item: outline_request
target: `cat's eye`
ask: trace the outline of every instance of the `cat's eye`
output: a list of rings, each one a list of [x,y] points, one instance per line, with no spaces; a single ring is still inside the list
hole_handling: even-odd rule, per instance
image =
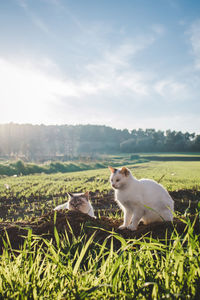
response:
[[[116,179],[116,182],[119,182],[120,180],[121,179]]]

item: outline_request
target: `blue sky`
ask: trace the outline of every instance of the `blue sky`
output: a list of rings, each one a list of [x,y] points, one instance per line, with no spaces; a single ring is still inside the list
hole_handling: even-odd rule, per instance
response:
[[[164,130],[169,129],[200,133],[200,1],[194,0],[63,0],[7,0],[0,2],[0,102],[1,112],[0,123],[14,122],[19,123],[48,124],[103,124],[117,128],[152,128]]]

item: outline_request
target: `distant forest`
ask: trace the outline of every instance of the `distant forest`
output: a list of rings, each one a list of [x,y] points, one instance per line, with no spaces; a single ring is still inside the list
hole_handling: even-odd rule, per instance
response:
[[[29,161],[43,161],[51,159],[69,160],[74,158],[88,155],[93,156],[100,154],[132,153],[149,152],[200,152],[200,136],[193,133],[185,133],[169,130],[163,131],[152,129],[135,129],[128,131],[127,129],[121,130],[112,128],[107,126],[93,125],[45,125],[17,124],[12,123],[0,125],[0,157],[8,159],[13,158],[20,158]]]

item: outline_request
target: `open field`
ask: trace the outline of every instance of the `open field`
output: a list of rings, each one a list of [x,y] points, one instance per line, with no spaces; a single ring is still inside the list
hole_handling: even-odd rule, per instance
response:
[[[91,199],[94,204],[98,200],[105,197],[105,195],[112,194],[112,192],[109,181],[110,172],[107,168],[105,169],[92,170],[80,172],[50,174],[52,175],[43,174],[15,177],[6,177],[0,179],[0,195],[1,199],[0,214],[0,218],[7,219],[27,218],[47,212],[57,205],[67,200],[67,192],[76,192],[89,190],[91,193]],[[200,162],[157,162],[152,162],[130,165],[129,167],[136,178],[150,178],[160,182],[165,186],[168,191],[185,190],[200,190]]]
[[[80,172],[49,174],[39,174],[15,177],[4,176],[0,180],[0,195],[1,199],[0,214],[0,231],[4,242],[4,250],[0,262],[0,299],[150,299],[195,299],[200,292],[200,251],[199,236],[200,232],[199,213],[200,187],[200,161],[152,161],[128,166],[137,178],[151,178],[162,183],[170,192],[175,201],[176,217],[173,225],[169,222],[148,226],[140,225],[138,230],[131,232],[127,230],[120,231],[116,229],[122,223],[122,215],[114,200],[113,192],[110,187],[109,180],[110,173],[107,168]],[[59,213],[56,216],[52,210],[56,205],[67,201],[67,192],[91,190],[91,201],[94,207],[97,220],[86,215],[73,212]],[[10,240],[3,234],[6,227]],[[17,249],[24,243],[22,250],[9,250],[12,248]],[[28,236],[25,242],[23,236]]]

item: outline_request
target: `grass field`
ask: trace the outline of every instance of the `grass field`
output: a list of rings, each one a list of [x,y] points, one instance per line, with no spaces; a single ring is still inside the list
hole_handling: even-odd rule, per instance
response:
[[[102,196],[110,192],[111,189],[109,181],[110,172],[107,167],[103,169],[91,170],[78,172],[49,174],[39,174],[15,177],[5,177],[0,179],[0,195],[1,199],[0,214],[0,218],[7,218],[11,219],[24,218],[28,218],[46,212],[62,202],[67,200],[67,192],[77,192],[89,190],[94,193],[98,192]],[[156,161],[152,162],[130,165],[129,167],[136,178],[151,178],[163,184],[167,190],[171,191],[185,189],[191,189],[200,190],[200,162],[181,162],[177,161],[165,162]],[[7,207],[5,210],[5,203]]]
[[[171,236],[162,240],[142,237],[138,239],[127,239],[112,231],[105,240],[100,242],[95,240],[95,234],[87,238],[83,227],[82,234],[71,239],[66,234],[59,236],[55,226],[54,233],[55,241],[33,235],[29,232],[22,249],[17,251],[11,250],[9,241],[5,242],[3,253],[0,260],[0,299],[198,299],[200,292],[200,251],[199,236],[196,232],[188,216],[184,221],[187,227],[181,235],[175,229]],[[4,177],[0,179],[0,190],[1,204],[0,209],[2,221],[29,219],[35,215],[39,216],[49,211],[59,203],[66,201],[68,191],[75,192],[88,190],[103,199],[104,195],[108,195],[111,191],[109,180],[110,173],[108,168],[78,172],[49,174],[39,174],[15,177]],[[144,163],[128,165],[134,175],[138,178],[151,178],[161,182],[169,191],[182,190],[200,190],[200,161],[152,161]],[[115,247],[117,241],[120,246]]]
[[[20,197],[25,196],[27,199],[31,195],[36,197],[40,195],[48,198],[50,196],[61,195],[65,194],[69,191],[73,192],[83,190],[89,190],[93,192],[97,190],[102,192],[110,190],[110,185],[109,180],[110,172],[107,167],[103,169],[91,170],[78,172],[66,173],[60,173],[48,175],[49,174],[40,174],[15,177],[6,177],[0,178],[0,193],[1,197],[6,196],[11,196]],[[139,179],[142,178],[150,178],[159,181],[161,178],[161,182],[168,190],[200,188],[200,162],[179,162],[174,161],[168,162],[160,162],[150,162],[132,165],[128,165],[134,176]],[[8,184],[9,189],[5,188]]]

